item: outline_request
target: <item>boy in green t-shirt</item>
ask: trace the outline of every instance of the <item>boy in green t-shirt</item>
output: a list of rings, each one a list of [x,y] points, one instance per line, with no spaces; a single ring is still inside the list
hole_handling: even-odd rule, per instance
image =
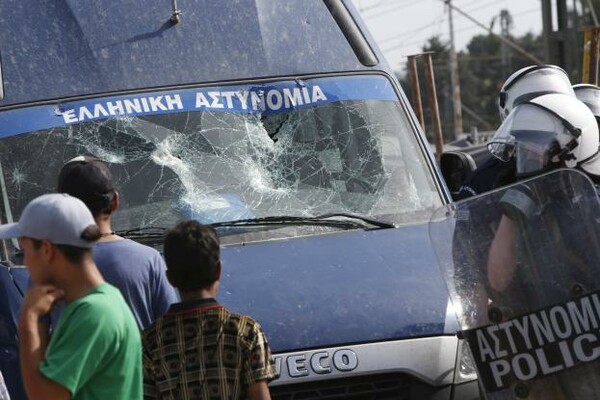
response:
[[[19,322],[20,357],[22,377],[27,395],[31,399],[142,399],[142,374],[140,334],[133,316],[118,289],[105,283],[92,258],[92,247],[102,235],[86,205],[80,200],[65,194],[47,194],[32,200],[24,209],[19,222],[0,226],[0,239],[18,238],[24,254],[24,261],[35,285],[26,292]],[[40,317],[48,314],[58,299],[63,299],[67,304],[49,341],[48,327]]]

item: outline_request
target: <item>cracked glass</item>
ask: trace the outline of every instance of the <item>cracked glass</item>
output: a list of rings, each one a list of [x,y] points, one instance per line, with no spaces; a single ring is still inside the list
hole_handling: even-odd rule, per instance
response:
[[[106,162],[111,170],[121,199],[120,209],[113,216],[113,229],[120,230],[155,227],[168,228],[180,220],[193,218],[205,223],[277,216],[312,217],[329,213],[349,213],[397,225],[424,222],[432,210],[441,205],[441,200],[417,140],[391,85],[383,82],[397,100],[370,99],[368,94],[345,99],[335,84],[322,95],[329,101],[297,107],[293,104],[274,110],[245,110],[228,106],[227,85],[202,89],[204,93],[221,93],[219,107],[196,109],[177,109],[139,115],[119,115],[76,121],[78,113],[62,114],[68,123],[6,137],[0,140],[0,181],[5,220],[17,220],[22,209],[33,197],[55,190],[58,172],[65,161],[82,154],[92,155]],[[317,226],[297,226],[291,225],[224,228],[223,243],[229,244],[334,232],[340,228]],[[255,84],[247,87],[259,94],[257,102],[270,100],[265,95],[265,88]],[[294,81],[281,81],[294,87],[305,83]]]

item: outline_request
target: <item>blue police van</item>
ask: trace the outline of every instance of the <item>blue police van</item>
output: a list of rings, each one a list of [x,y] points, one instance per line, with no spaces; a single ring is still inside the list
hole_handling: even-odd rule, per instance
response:
[[[57,173],[65,161],[82,154],[93,155],[109,164],[122,199],[122,208],[114,215],[114,226],[122,235],[160,249],[162,232],[178,221],[191,218],[215,225],[221,234],[224,271],[218,300],[231,309],[254,316],[265,329],[281,376],[270,385],[275,399],[478,399],[477,378],[465,347],[456,335],[458,327],[428,234],[428,221],[434,210],[452,201],[450,194],[405,95],[350,0],[180,0],[61,1],[3,0],[0,6],[0,166],[0,223],[17,221],[25,204],[36,196],[55,190]],[[19,375],[16,321],[28,278],[17,241],[4,241],[0,247],[0,367],[13,399],[25,398]]]

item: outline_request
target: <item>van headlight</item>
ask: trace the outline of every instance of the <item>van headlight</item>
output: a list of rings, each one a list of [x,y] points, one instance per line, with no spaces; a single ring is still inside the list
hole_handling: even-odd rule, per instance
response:
[[[471,353],[470,349],[466,341],[461,339],[458,343],[457,364],[455,370],[454,383],[457,384],[468,382],[475,380],[478,378],[474,360]]]

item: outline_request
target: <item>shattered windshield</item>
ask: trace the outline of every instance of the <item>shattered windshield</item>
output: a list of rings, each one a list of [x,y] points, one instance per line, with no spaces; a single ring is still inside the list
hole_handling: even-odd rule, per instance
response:
[[[280,216],[311,217],[331,213],[349,213],[396,225],[425,221],[429,211],[441,205],[440,197],[418,144],[391,84],[385,77],[360,75],[230,86],[207,87],[110,97],[0,112],[0,180],[4,221],[17,220],[25,204],[36,196],[55,190],[57,173],[65,161],[82,154],[92,155],[108,163],[121,199],[120,209],[113,216],[114,230],[171,226],[179,220],[193,218],[205,223]],[[241,228],[227,235],[226,244],[336,231],[335,227],[309,226]]]

